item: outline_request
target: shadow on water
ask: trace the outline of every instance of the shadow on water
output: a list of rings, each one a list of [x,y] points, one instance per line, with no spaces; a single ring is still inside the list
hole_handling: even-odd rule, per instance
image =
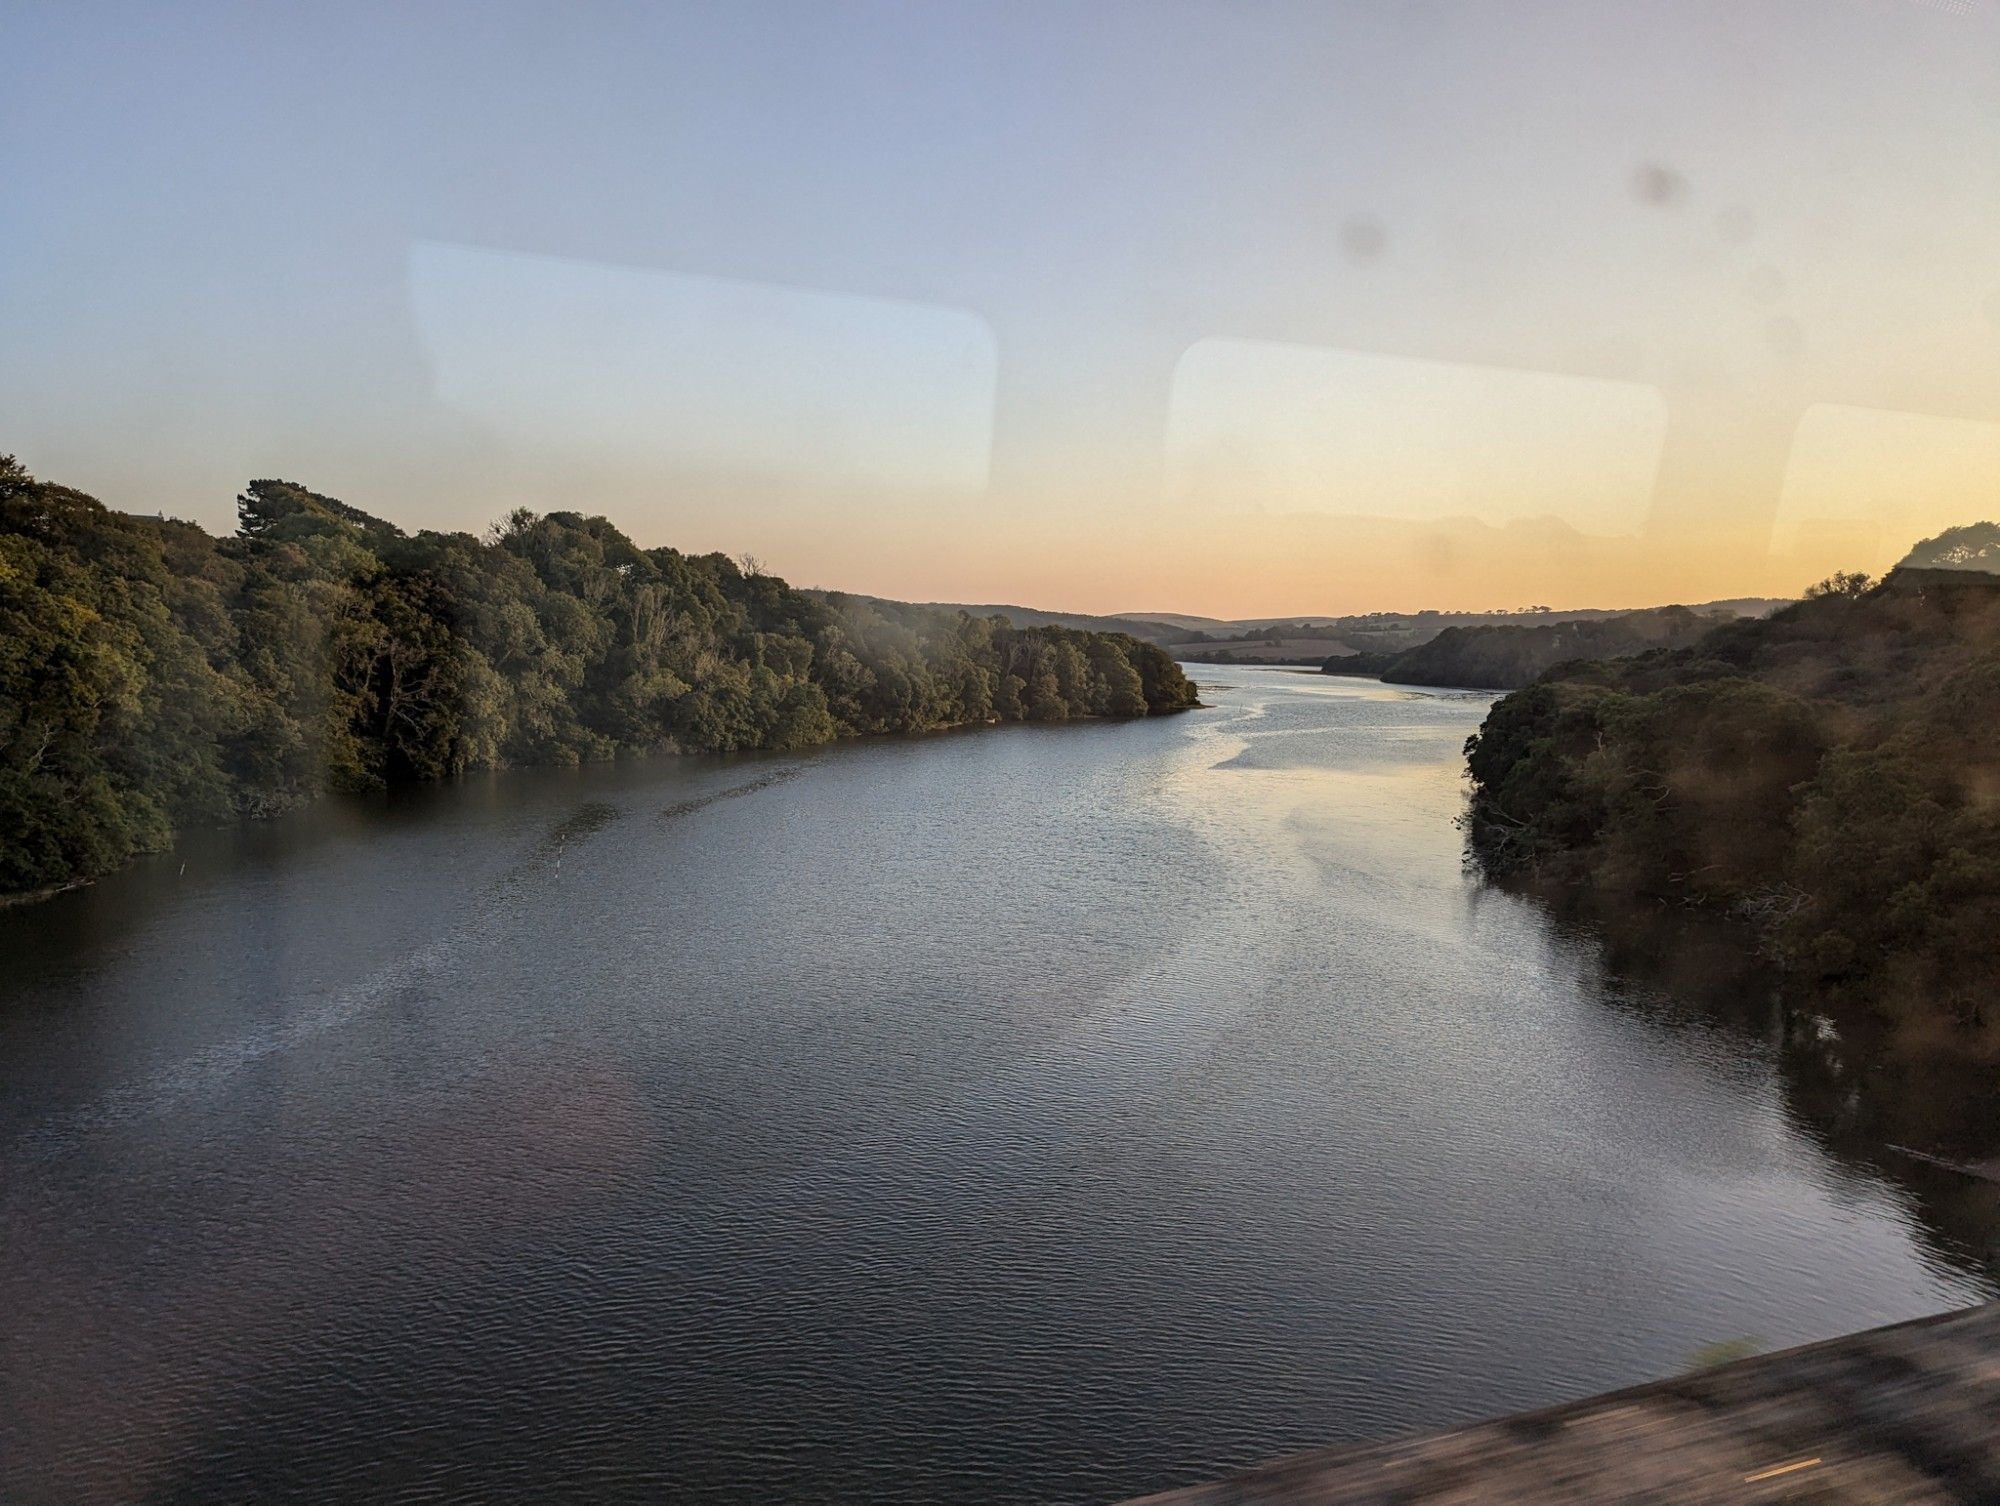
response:
[[[698,796],[673,802],[659,810],[659,819],[664,823],[691,815],[722,801],[745,797],[797,777],[803,771],[804,765],[784,765],[744,782]]]
[[[807,765],[794,761],[773,766],[773,755],[660,755],[604,763],[475,771],[432,784],[404,785],[370,793],[333,793],[284,813],[186,829],[162,852],[139,857],[114,874],[29,904],[0,908],[0,943],[27,977],[60,973],[70,958],[85,964],[219,874],[234,882],[293,871],[316,855],[349,844],[377,842],[400,831],[419,832],[442,819],[473,823],[507,818],[525,805],[547,811],[547,829],[501,882],[502,887],[557,859],[562,852],[604,831],[627,812],[599,795],[608,788],[701,786],[721,775],[762,770],[746,781],[668,804],[661,817],[697,811],[719,800],[747,795],[798,776]],[[20,1004],[0,993],[0,1006]]]
[[[2000,1069],[1939,1050],[1918,1051],[1898,1046],[1885,1024],[1852,1007],[1839,1008],[1803,993],[1758,952],[1749,933],[1738,924],[1667,907],[1622,904],[1600,895],[1580,896],[1508,881],[1494,886],[1538,904],[1556,927],[1585,944],[1578,949],[1597,970],[1598,996],[1613,1007],[1629,1008],[1667,1031],[1727,1029],[1761,1043],[1774,1063],[1786,1113],[1794,1126],[1845,1168],[1892,1185],[1905,1195],[1914,1224],[1937,1256],[2000,1279]]]

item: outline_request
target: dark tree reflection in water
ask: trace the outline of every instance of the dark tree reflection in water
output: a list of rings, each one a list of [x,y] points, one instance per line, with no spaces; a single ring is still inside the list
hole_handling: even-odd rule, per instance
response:
[[[1784,1105],[1798,1130],[1859,1176],[1893,1185],[1906,1197],[1912,1224],[1942,1260],[1977,1268],[2000,1283],[2000,1076],[1989,1063],[1903,1045],[1851,1001],[1827,1002],[1788,982],[1758,954],[1754,936],[1745,927],[1654,905],[1619,905],[1601,894],[1564,894],[1511,885],[1547,908],[1557,928],[1574,928],[1596,961],[1605,1004],[1631,1009],[1671,1030],[1724,1031],[1765,1044],[1777,1064]]]

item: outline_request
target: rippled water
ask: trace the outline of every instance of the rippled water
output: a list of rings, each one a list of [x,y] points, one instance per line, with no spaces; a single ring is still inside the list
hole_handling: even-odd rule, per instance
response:
[[[1463,872],[1458,750],[1486,700],[1232,667],[1205,711],[1147,723],[987,731],[778,758],[515,774],[205,837],[96,889],[0,916],[0,1497],[12,1502],[306,1496],[317,1500],[1074,1501],[1159,1488],[1290,1448],[1517,1409],[1674,1371],[1713,1340],[1803,1341],[1989,1296],[1983,1257],[1868,1161],[1835,1154],[1798,1109],[1778,1035],[1696,1017],[1603,968],[1595,942]]]

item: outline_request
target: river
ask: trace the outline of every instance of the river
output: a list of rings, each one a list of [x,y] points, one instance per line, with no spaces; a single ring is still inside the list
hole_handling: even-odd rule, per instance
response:
[[[1466,872],[1460,747],[1489,698],[1246,668],[1197,667],[1209,708],[1145,722],[983,730],[769,757],[513,772],[204,835],[93,888],[0,916],[0,1497],[12,1503],[309,1497],[316,1500],[1090,1501],[1161,1488],[1294,1448],[1514,1410],[1676,1372],[1715,1342],[1785,1345],[1992,1297],[1991,1193],[1856,1136],[1867,1084],[1799,1066],[1798,1031],[1758,1004],[1723,1019],[1608,963],[1596,936]]]

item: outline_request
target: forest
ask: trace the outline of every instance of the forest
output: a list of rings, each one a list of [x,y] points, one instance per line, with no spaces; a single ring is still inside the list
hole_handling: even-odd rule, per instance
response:
[[[1750,923],[1787,976],[1829,1001],[1873,1012],[1904,1042],[2000,1055],[2000,639],[2000,578],[1971,567],[1994,530],[1982,524],[1957,539],[1929,540],[1878,584],[1859,574],[1836,575],[1776,615],[1716,626],[1694,645],[1616,661],[1565,664],[1498,702],[1466,748],[1474,789],[1470,818],[1473,847],[1488,872],[1542,880],[1559,893],[1719,910]]]
[[[1522,624],[1488,624],[1449,627],[1423,644],[1386,656],[1373,655],[1347,665],[1337,657],[1322,665],[1327,673],[1373,673],[1387,683],[1508,689],[1521,687],[1566,660],[1620,658],[1660,648],[1691,645],[1717,624],[1718,618],[1679,605],[1598,618]]]
[[[192,824],[279,813],[328,791],[363,791],[505,765],[571,763],[632,753],[796,749],[852,735],[913,732],[976,723],[1149,716],[1196,706],[1197,690],[1163,650],[1132,638],[803,592],[724,556],[640,548],[603,517],[516,510],[484,534],[412,532],[288,481],[253,480],[238,499],[239,530],[219,540],[192,523],[122,513],[0,457],[0,895],[33,894],[102,875]]]

